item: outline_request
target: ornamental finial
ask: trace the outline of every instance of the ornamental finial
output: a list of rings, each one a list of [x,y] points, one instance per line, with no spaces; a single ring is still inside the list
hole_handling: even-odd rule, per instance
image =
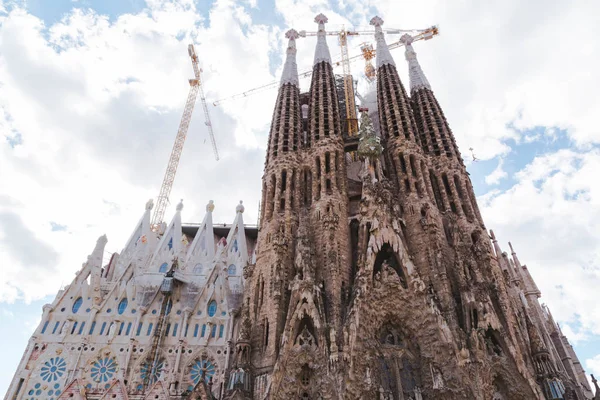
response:
[[[376,28],[380,28],[383,24],[384,22],[379,16],[375,16],[370,20],[370,24],[376,27]]]
[[[383,21],[380,17],[376,16],[371,19],[370,24],[375,26],[375,38],[377,43],[376,54],[376,64],[377,68],[379,68],[386,64],[391,65],[395,67],[395,63],[392,57],[387,44],[385,40],[384,34],[381,27],[383,25]]]
[[[176,208],[177,213],[178,212],[182,211],[183,207],[183,200],[182,198]]]
[[[409,45],[413,43],[414,39],[411,35],[407,34],[404,34],[400,39],[400,41],[406,45]]]
[[[416,53],[412,45],[414,38],[408,34],[404,34],[400,40],[405,46],[405,57],[408,62],[409,66],[409,70],[410,86],[411,91],[416,90],[423,88],[427,88],[431,90],[430,85],[421,68],[418,62]]]
[[[215,208],[214,201],[212,200],[210,200],[206,207],[206,211],[209,212],[213,212],[214,208]]]
[[[298,73],[296,59],[296,40],[299,36],[299,33],[295,29],[291,29],[286,32],[285,36],[289,39],[289,41],[286,53],[287,53],[286,60],[284,66],[280,83],[282,85],[287,84],[291,84],[299,88]]]
[[[328,18],[323,14],[321,13],[316,16],[314,21],[319,24],[324,24],[328,22]]]
[[[291,29],[286,32],[285,37],[290,40],[294,40],[298,38],[299,37],[299,33],[294,29]]]
[[[315,17],[315,22],[318,23],[317,43],[314,60],[313,66],[318,64],[324,61],[331,64],[331,58],[326,39],[326,33],[324,24],[328,21],[327,17],[321,13]]]
[[[239,203],[236,207],[236,213],[243,213],[245,211],[245,207],[243,206],[243,202],[241,199]]]

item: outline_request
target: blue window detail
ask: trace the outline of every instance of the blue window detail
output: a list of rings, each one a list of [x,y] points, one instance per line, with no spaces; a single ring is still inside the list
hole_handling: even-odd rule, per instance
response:
[[[198,359],[193,365],[190,371],[190,377],[195,386],[203,377],[208,384],[217,370],[210,360],[203,359]]]
[[[221,324],[219,328],[219,338],[222,338],[223,337],[224,329],[224,325]]]
[[[151,336],[150,335],[152,332],[153,327],[153,323],[149,323],[149,325],[147,331],[147,336]]]
[[[128,305],[128,301],[127,298],[123,298],[118,305],[118,314],[120,315],[124,313]]]
[[[171,311],[172,307],[173,304],[171,299],[169,299],[167,303],[165,311],[165,315],[169,315]]]
[[[211,333],[211,337],[214,337],[212,338],[216,337],[216,330],[217,326],[215,325],[213,325],[212,328]]]
[[[209,317],[213,317],[216,313],[217,309],[217,304],[215,300],[213,300],[209,303],[208,308],[208,313]]]
[[[71,330],[70,334],[74,334],[75,331],[77,327],[78,323],[79,322],[75,322]]]
[[[124,328],[125,323],[123,321],[120,325],[118,333],[119,337],[121,335]]]
[[[228,268],[228,275],[236,275],[236,266],[233,264],[231,264]]]
[[[234,239],[233,246],[233,250],[236,252],[238,252],[238,243],[237,239]]]
[[[93,381],[98,383],[107,382],[114,376],[117,370],[117,365],[115,361],[111,358],[106,357],[97,360],[91,368],[91,377]]]
[[[55,324],[54,328],[53,329],[52,334],[55,334],[60,323],[60,322],[57,321]]]
[[[129,336],[131,330],[132,324],[133,323],[129,322],[126,330],[126,335]]]
[[[166,327],[165,336],[168,336],[170,331],[171,325],[169,322]]]
[[[161,360],[157,360],[151,365],[149,361],[143,362],[141,369],[140,377],[143,381],[147,381],[150,385],[156,382],[160,379],[162,373],[165,366],[165,363],[163,359],[159,359]]]
[[[101,328],[99,335],[102,336],[106,328],[107,323],[105,322],[103,322]]]
[[[93,321],[90,328],[89,333],[89,335],[92,335],[94,331],[96,324],[96,323],[97,322]]]
[[[193,337],[197,337],[198,335],[199,328],[199,324],[195,324],[194,332]]]
[[[85,322],[82,322],[79,329],[78,334],[79,335],[81,335],[83,332],[83,330],[85,326]]]
[[[168,243],[168,247],[170,251],[171,250],[173,246],[173,238],[171,237]]]
[[[222,316],[226,316],[227,315],[226,311],[222,311],[221,314]]]
[[[204,337],[205,336],[206,328],[206,324],[203,324],[202,326],[201,337]]]
[[[175,323],[174,326],[173,332],[173,336],[176,336],[178,328],[178,323]]]
[[[168,262],[167,264],[166,262],[162,264],[159,269],[159,273],[165,273],[167,272],[168,264]]]
[[[41,333],[44,334],[46,330],[49,323],[49,321],[46,321],[43,326]]]
[[[83,300],[80,296],[79,298],[77,298],[73,304],[72,309],[72,311],[74,314],[77,313],[83,302]]]
[[[187,337],[188,330],[189,326],[189,324],[186,324],[184,332],[184,337]]]
[[[43,381],[50,382],[57,381],[65,374],[66,370],[66,362],[63,358],[58,357],[52,358],[44,363],[41,369],[40,375]],[[36,389],[40,387],[36,385]],[[42,392],[38,389],[40,392],[39,396]]]
[[[143,324],[141,321],[138,325],[136,332],[136,336],[140,336]]]

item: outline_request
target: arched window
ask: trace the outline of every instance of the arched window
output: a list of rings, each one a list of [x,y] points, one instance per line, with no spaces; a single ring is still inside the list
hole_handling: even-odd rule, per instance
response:
[[[228,275],[235,275],[236,273],[236,266],[233,264],[231,264],[228,268]]]
[[[159,273],[165,273],[167,272],[168,264],[168,262],[167,264],[166,262],[162,264],[159,269]]]
[[[208,308],[208,313],[209,317],[213,317],[216,313],[217,309],[217,304],[215,300],[213,300],[209,303]]]
[[[196,264],[193,270],[193,273],[196,274],[201,274],[203,270],[203,265],[201,263],[197,263],[199,264]]]
[[[118,305],[118,314],[120,315],[124,313],[127,308],[128,304],[128,302],[127,298],[123,298]]]
[[[173,238],[171,237],[168,243],[168,247],[170,251],[171,250],[173,246]]]
[[[171,299],[169,298],[167,302],[165,311],[165,315],[169,315],[170,311],[171,313],[172,306],[173,304]]]
[[[73,304],[72,308],[72,312],[75,313],[77,313],[83,302],[83,301],[82,297],[78,297]]]

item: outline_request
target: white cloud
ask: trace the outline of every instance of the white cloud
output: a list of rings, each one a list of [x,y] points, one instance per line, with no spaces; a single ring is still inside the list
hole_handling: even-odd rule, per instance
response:
[[[489,175],[485,177],[485,182],[489,185],[497,185],[500,181],[508,176],[508,174],[503,170],[503,166],[504,162],[503,159],[500,159],[496,168]]]
[[[22,144],[13,147],[4,137],[0,144],[0,212],[4,217],[0,241],[0,253],[4,273],[0,279],[0,301],[31,300],[55,293],[61,283],[67,283],[92,249],[97,237],[106,232],[109,238],[108,251],[119,251],[148,199],[156,196],[173,142],[188,89],[187,79],[193,75],[186,48],[189,42],[195,42],[204,72],[207,94],[215,98],[232,92],[248,83],[251,76],[263,81],[274,79],[269,72],[269,50],[279,51],[280,42],[272,40],[280,31],[267,26],[251,25],[248,15],[232,1],[218,1],[210,12],[210,28],[204,23],[191,2],[154,2],[137,15],[123,15],[112,21],[91,11],[75,10],[58,23],[47,27],[37,18],[18,8],[0,19],[0,125],[4,136],[21,135]],[[209,144],[203,143],[207,134],[199,104],[193,118],[171,199],[185,198],[184,220],[200,221],[206,201],[213,198],[217,205],[215,219],[231,223],[237,201],[243,198],[247,206],[246,221],[255,223],[263,158],[261,149],[274,100],[267,98],[267,102],[239,110],[230,105],[228,114],[219,109],[211,109],[222,160],[215,163]],[[52,232],[50,221],[70,227],[65,231]],[[239,159],[245,160],[244,168],[240,168]]]
[[[600,376],[600,354],[599,354],[590,359],[587,359],[585,363],[587,368],[596,376]]]
[[[556,319],[560,321],[581,324],[575,339],[580,338],[588,333],[600,334],[600,308],[594,307],[597,290],[600,284],[600,182],[597,178],[597,172],[600,168],[600,151],[596,149],[585,152],[563,150],[537,157],[528,165],[515,175],[517,182],[510,190],[479,198],[483,216],[488,227],[494,230],[499,240],[512,242],[522,262],[527,264],[543,295],[542,300],[548,303]]]

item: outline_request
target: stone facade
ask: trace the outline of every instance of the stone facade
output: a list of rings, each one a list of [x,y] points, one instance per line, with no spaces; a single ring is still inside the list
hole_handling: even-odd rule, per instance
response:
[[[492,231],[486,231],[469,178],[451,130],[418,61],[409,35],[403,37],[410,74],[410,97],[404,87],[386,45],[380,17],[373,18],[377,48],[377,86],[365,95],[358,137],[344,136],[331,60],[325,34],[326,17],[320,14],[315,19],[319,27],[310,92],[300,94],[295,56],[298,32],[288,31],[289,44],[269,137],[263,180],[260,229],[243,226],[243,205],[238,205],[233,225],[222,228],[212,226],[212,202],[200,226],[181,226],[181,204],[172,222],[159,234],[149,230],[151,202],[122,253],[116,254],[106,266],[100,265],[106,240],[103,236],[71,285],[60,291],[52,305],[45,305],[42,321],[32,337],[5,399],[208,399],[482,399],[592,399],[592,393],[579,360],[550,313],[537,299],[542,295],[510,244],[511,255],[502,251]]]

